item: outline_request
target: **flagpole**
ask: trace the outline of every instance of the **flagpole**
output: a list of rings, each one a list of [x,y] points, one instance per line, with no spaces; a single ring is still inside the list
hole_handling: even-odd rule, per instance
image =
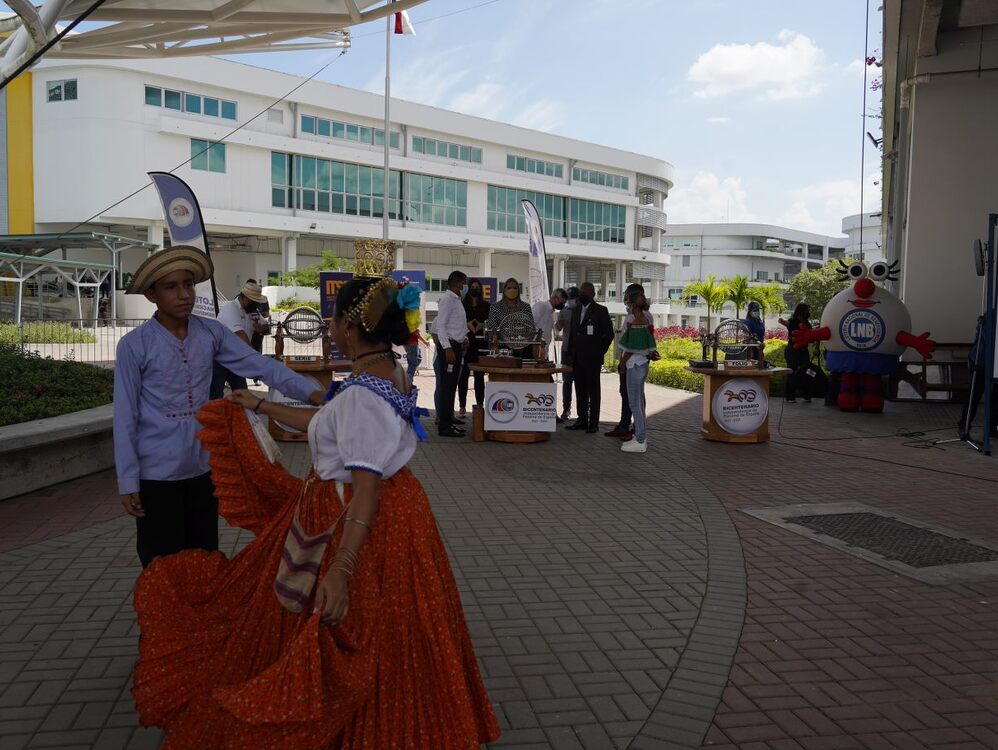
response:
[[[392,13],[387,13],[386,18],[386,48],[385,55],[386,65],[384,99],[384,170],[383,201],[383,239],[387,241],[389,237],[390,177],[389,164],[390,142],[390,51],[392,32]]]

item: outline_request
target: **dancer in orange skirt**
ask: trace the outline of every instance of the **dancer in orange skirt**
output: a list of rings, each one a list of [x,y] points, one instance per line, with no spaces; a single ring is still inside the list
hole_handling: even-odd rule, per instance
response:
[[[286,407],[261,400],[246,390],[206,405],[199,414],[222,515],[232,524],[253,532],[257,537],[230,561],[220,552],[190,550],[155,560],[138,580],[134,600],[142,635],[133,691],[142,724],[161,726],[166,734],[164,750],[262,749],[470,750],[499,737],[499,728],[481,679],[450,565],[425,493],[407,466],[420,433],[416,396],[390,348],[409,339],[414,295],[387,279],[355,278],[339,291],[330,329],[338,347],[354,359],[354,372],[319,411]],[[241,406],[307,431],[314,467],[309,479],[299,480],[264,458]]]

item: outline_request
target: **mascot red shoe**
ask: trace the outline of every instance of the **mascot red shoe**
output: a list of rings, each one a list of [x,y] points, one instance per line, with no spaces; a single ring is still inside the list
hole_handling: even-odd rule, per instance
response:
[[[869,268],[862,262],[845,263],[840,261],[842,267],[837,270],[850,285],[834,297],[824,309],[819,328],[794,331],[792,344],[797,350],[814,341],[825,341],[826,364],[829,371],[841,373],[841,383],[837,404],[842,411],[882,412],[884,404],[882,376],[895,372],[901,355],[907,347],[913,347],[923,358],[930,359],[935,346],[927,332],[915,337],[911,332],[911,317],[904,303],[886,289],[876,286],[876,281],[896,280],[897,262],[890,265],[883,261],[874,262]]]

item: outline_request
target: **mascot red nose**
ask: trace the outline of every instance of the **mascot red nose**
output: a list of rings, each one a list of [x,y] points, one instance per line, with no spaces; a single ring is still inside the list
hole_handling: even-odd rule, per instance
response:
[[[874,262],[869,268],[862,262],[845,263],[840,261],[842,267],[837,269],[845,281],[852,282],[826,305],[818,328],[794,331],[792,345],[799,349],[814,341],[825,341],[826,365],[831,372],[841,373],[841,383],[837,404],[842,411],[882,412],[884,404],[882,376],[894,372],[905,349],[912,346],[923,358],[931,359],[935,344],[927,332],[917,336],[910,333],[911,317],[904,303],[885,288],[877,286],[876,281],[895,280],[899,263]]]

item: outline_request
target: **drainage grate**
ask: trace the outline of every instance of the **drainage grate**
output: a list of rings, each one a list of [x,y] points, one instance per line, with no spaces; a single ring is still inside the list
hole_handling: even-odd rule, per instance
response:
[[[915,568],[972,563],[998,561],[998,551],[973,544],[969,542],[873,513],[865,512],[810,515],[783,518],[784,522],[803,526],[816,532],[877,554],[888,560],[896,561]]]

